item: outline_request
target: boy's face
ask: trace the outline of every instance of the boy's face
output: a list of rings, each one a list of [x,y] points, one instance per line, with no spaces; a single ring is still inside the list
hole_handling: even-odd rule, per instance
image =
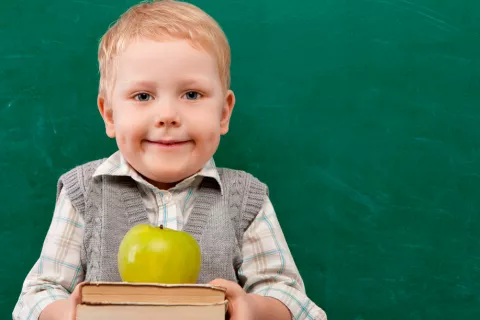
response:
[[[99,108],[106,125],[107,136],[116,138],[118,147],[129,164],[154,185],[160,188],[167,188],[179,181],[198,172],[215,153],[219,144],[220,136],[227,133],[231,114],[235,101],[233,92],[223,90],[215,57],[204,51],[193,48],[186,40],[173,40],[161,42],[147,40],[139,40],[132,43],[116,60],[116,72],[115,85],[107,103],[102,96],[98,100]]]

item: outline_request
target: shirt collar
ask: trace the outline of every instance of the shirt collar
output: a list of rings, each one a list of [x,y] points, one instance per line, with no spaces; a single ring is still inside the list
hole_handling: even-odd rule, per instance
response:
[[[94,172],[93,177],[100,176],[127,176],[144,185],[155,188],[140,175],[124,158],[120,151],[117,151],[104,161]],[[217,182],[221,192],[223,195],[223,187],[213,158],[211,158],[200,171],[178,183],[173,189],[183,189],[189,187],[195,183],[199,183],[204,178],[210,178]]]

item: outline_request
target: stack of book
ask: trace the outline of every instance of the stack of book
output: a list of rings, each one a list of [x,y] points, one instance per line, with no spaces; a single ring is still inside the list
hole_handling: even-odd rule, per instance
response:
[[[77,307],[77,320],[141,320],[145,319],[154,320],[180,319],[185,320],[225,320],[227,305],[224,288],[209,285],[191,284],[168,285],[156,284],[113,282],[91,282],[82,284],[82,302]]]

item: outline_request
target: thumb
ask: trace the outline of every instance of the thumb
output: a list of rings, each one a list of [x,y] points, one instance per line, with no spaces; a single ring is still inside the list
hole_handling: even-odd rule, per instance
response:
[[[238,319],[239,315],[235,315],[236,312],[235,307],[236,301],[241,301],[241,299],[237,299],[246,294],[242,287],[235,282],[230,281],[223,279],[216,279],[208,283],[211,285],[225,288],[226,290],[225,296],[228,301],[227,307],[227,311],[230,318],[226,318],[231,320]]]
[[[81,295],[82,291],[81,291],[84,284],[85,283],[79,283],[75,288],[71,295],[71,300],[70,300],[74,305],[81,304]]]
[[[231,301],[236,299],[237,298],[246,294],[242,287],[235,282],[226,280],[224,279],[215,279],[208,284],[212,285],[222,287],[226,289],[226,298]]]
[[[69,304],[69,315],[68,319],[75,320],[76,318],[77,305],[82,303],[81,296],[81,292],[83,284],[84,283],[81,283],[76,286],[74,290],[71,294],[68,300]]]

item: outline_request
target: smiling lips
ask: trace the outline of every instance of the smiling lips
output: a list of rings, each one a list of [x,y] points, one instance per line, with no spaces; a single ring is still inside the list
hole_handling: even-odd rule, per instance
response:
[[[182,146],[188,143],[190,141],[188,140],[147,140],[148,143],[161,147],[166,148],[173,148]]]

